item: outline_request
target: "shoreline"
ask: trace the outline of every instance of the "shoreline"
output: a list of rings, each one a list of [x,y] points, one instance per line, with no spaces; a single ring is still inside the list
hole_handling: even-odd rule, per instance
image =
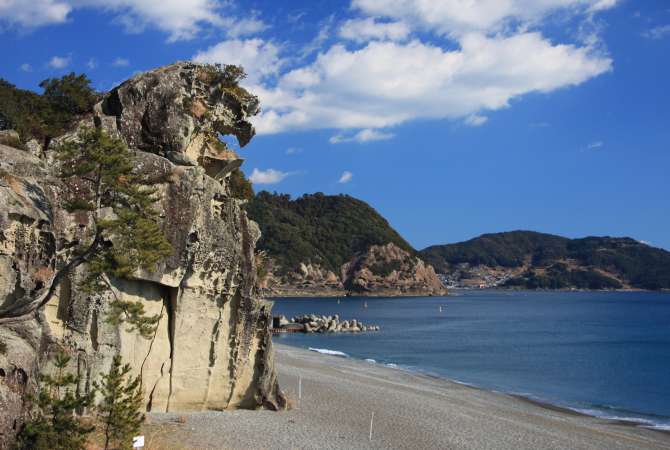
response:
[[[617,292],[630,293],[665,293],[670,292],[670,289],[660,289],[656,290],[635,288],[609,289],[573,289],[569,288],[561,289],[528,289],[497,287],[477,288],[449,287],[444,294],[429,293],[423,292],[397,292],[389,291],[365,293],[347,291],[343,290],[321,291],[296,290],[291,292],[273,293],[263,296],[268,300],[292,298],[371,298],[378,298],[382,297],[395,298],[399,298],[406,297],[410,298],[421,297],[447,297],[457,295],[461,292],[487,292],[491,291],[508,292],[539,292],[572,293],[613,293]]]
[[[669,433],[596,418],[531,400],[469,386],[435,376],[421,374],[355,359],[328,355],[274,343],[280,385],[295,407],[283,412],[261,411],[210,411],[187,414],[149,414],[150,422],[143,431],[152,436],[164,429],[164,444],[156,438],[157,448],[195,448],[264,449],[285,448],[354,449],[387,448],[412,449],[447,448],[451,449],[532,450],[567,448],[578,450],[627,450],[631,449],[668,450],[670,446]],[[371,413],[375,421],[369,440]]]
[[[358,358],[337,350],[327,349],[306,348],[285,344],[274,344],[275,346],[286,347],[315,353],[326,356],[332,356],[370,364],[386,369],[400,371],[434,380],[440,380],[448,383],[452,383],[466,388],[498,395],[505,395],[538,407],[565,414],[591,418],[638,428],[646,429],[670,435],[670,418],[667,418],[667,425],[662,425],[645,418],[646,414],[630,411],[630,415],[637,415],[641,417],[630,417],[610,416],[604,415],[590,414],[578,408],[559,404],[546,400],[528,395],[511,392],[495,390],[464,381],[451,378],[441,375],[408,368],[394,363],[381,363],[371,358]],[[591,411],[596,411],[595,407]]]

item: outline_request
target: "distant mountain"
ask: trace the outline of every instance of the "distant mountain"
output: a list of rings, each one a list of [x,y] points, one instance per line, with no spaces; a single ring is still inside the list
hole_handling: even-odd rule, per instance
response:
[[[266,263],[261,274],[261,287],[266,288],[269,295],[342,295],[349,293],[376,295],[427,295],[444,293],[444,289],[432,267],[425,265],[417,256],[417,252],[390,225],[381,215],[365,202],[346,195],[327,195],[317,193],[293,199],[285,194],[272,194],[264,191],[251,198],[245,207],[250,218],[259,224],[262,235],[256,247],[266,254]]]
[[[594,237],[575,239],[529,231],[514,231],[484,235],[461,243],[431,246],[418,253],[427,262],[433,265],[439,274],[443,274],[450,286],[494,286],[555,289],[615,289],[626,288],[649,289],[670,289],[670,252],[650,246],[630,238]]]

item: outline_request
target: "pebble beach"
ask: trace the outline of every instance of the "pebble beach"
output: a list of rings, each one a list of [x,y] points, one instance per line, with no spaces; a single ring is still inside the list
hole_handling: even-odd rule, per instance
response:
[[[151,414],[145,431],[149,442],[147,448],[242,449],[511,449],[580,449],[589,450],[670,449],[670,434],[664,431],[641,428],[627,422],[604,420],[498,393],[477,389],[439,378],[435,378],[358,360],[323,354],[281,345],[274,345],[281,385],[292,402],[292,410],[281,412],[243,410],[181,414]]]

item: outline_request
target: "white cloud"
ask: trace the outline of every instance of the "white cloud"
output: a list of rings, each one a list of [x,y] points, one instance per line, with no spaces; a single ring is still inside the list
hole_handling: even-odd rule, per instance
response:
[[[113,66],[118,67],[126,67],[130,65],[129,59],[118,57],[112,63]]]
[[[581,47],[569,44],[554,44],[537,32],[526,32],[507,36],[488,37],[480,33],[471,33],[459,38],[460,49],[445,49],[416,39],[405,43],[374,41],[355,51],[338,44],[319,55],[313,63],[282,74],[275,87],[253,86],[252,90],[260,96],[264,112],[254,120],[259,133],[266,134],[292,130],[327,128],[350,129],[376,129],[394,126],[413,119],[430,118],[463,118],[507,107],[512,99],[531,92],[549,92],[564,87],[577,85],[612,69],[612,61],[608,56],[588,46]]]
[[[293,173],[279,171],[271,168],[266,170],[261,170],[254,168],[251,175],[249,179],[252,183],[259,184],[275,184],[280,182]]]
[[[300,23],[302,18],[306,16],[307,13],[304,11],[299,11],[295,13],[287,15],[287,22],[291,24],[296,24]]]
[[[480,126],[484,124],[488,121],[488,117],[479,115],[477,114],[473,114],[465,118],[465,124],[473,127],[477,127]]]
[[[287,155],[293,155],[297,154],[302,153],[302,149],[293,147],[291,147],[287,149],[285,153]]]
[[[658,40],[670,35],[670,24],[668,25],[658,26],[645,31],[642,34],[643,37],[651,39]]]
[[[72,8],[69,2],[57,0],[0,0],[0,21],[4,21],[10,24],[30,28],[51,24],[65,22]]]
[[[452,36],[458,36],[472,32],[482,32],[489,33],[503,30],[511,24],[518,24],[520,30],[526,25],[536,23],[555,12],[567,9],[591,13],[610,8],[616,5],[617,0],[443,0],[352,0],[352,6],[368,15],[406,21],[418,28]]]
[[[381,40],[403,41],[408,37],[411,31],[409,27],[404,22],[396,22],[382,23],[378,22],[373,18],[366,18],[364,19],[354,19],[348,20],[340,27],[339,36],[346,39],[358,42],[366,42],[374,39]]]
[[[334,14],[325,19],[320,22],[318,26],[319,31],[316,37],[302,48],[300,52],[300,57],[304,59],[322,48],[323,44],[330,38],[331,30],[333,26],[334,18]]]
[[[25,63],[20,66],[20,70],[24,72],[32,72],[33,69],[31,65],[27,63]]]
[[[97,68],[98,66],[98,62],[95,58],[91,58],[87,61],[86,66],[89,68],[87,69],[93,70]]]
[[[243,36],[259,32],[267,27],[263,22],[253,15],[249,17],[236,17],[223,10],[233,4],[229,1],[205,0],[0,0],[0,21],[29,28],[65,22],[74,8],[95,8],[112,14],[116,22],[125,27],[126,31],[133,33],[141,32],[148,26],[156,28],[169,34],[169,41],[191,39],[205,28],[216,28],[222,30],[232,37]]]
[[[353,174],[349,171],[344,171],[338,181],[338,183],[343,184],[345,184],[351,181],[353,177]]]
[[[53,56],[50,60],[48,64],[48,66],[54,69],[62,69],[68,66],[71,62],[71,57],[69,56],[65,57],[57,56]]]
[[[254,35],[267,29],[269,26],[255,16],[250,18],[237,18],[231,20],[227,18],[221,19],[223,20],[227,36],[232,38],[236,38]]]
[[[592,150],[598,149],[604,146],[604,142],[600,141],[596,141],[591,143],[590,142],[587,146],[587,149]]]
[[[336,144],[350,142],[367,143],[365,142],[387,140],[394,138],[394,134],[372,129],[364,129],[350,136],[339,133],[331,137],[328,141],[332,144]]]
[[[279,56],[279,49],[275,44],[256,38],[257,39],[239,40],[229,40],[223,41],[203,51],[198,52],[192,59],[197,62],[230,64],[234,64],[243,66],[248,75],[246,83],[252,84],[259,82],[264,78],[272,75],[277,74],[283,62]]]

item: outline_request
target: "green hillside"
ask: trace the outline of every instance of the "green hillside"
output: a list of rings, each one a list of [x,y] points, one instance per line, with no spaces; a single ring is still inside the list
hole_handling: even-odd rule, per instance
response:
[[[490,267],[515,268],[526,267],[528,271],[509,281],[505,285],[533,288],[561,288],[572,287],[597,289],[629,286],[634,288],[651,289],[670,289],[670,252],[650,246],[630,238],[594,237],[574,239],[528,231],[515,231],[503,233],[486,234],[462,243],[432,246],[420,251],[421,257],[434,266],[439,273],[450,273],[458,264],[467,263],[473,266],[483,265]]]
[[[381,215],[365,202],[346,195],[327,195],[317,193],[293,199],[288,195],[261,191],[246,206],[250,218],[258,223],[263,233],[257,248],[265,251],[281,265],[280,273],[294,270],[303,262],[318,263],[323,267],[338,273],[341,265],[350,260],[355,254],[365,251],[372,245],[386,244],[391,242],[414,254],[414,249],[397,233]]]

